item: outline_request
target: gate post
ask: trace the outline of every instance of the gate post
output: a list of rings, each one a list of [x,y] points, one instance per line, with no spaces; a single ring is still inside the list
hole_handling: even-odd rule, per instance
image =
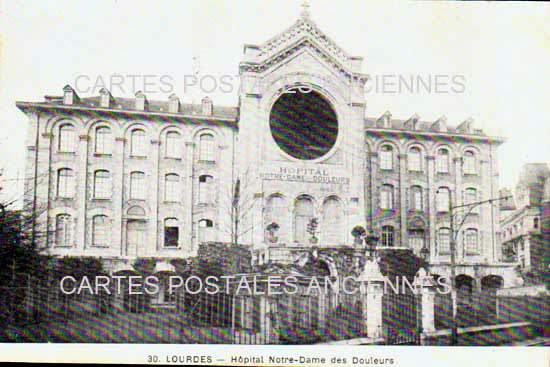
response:
[[[383,287],[384,282],[377,280],[369,280],[365,282],[366,284],[366,314],[367,336],[374,339],[381,337],[382,321],[382,309]]]
[[[434,287],[423,287],[421,293],[421,326],[423,332],[431,332],[435,331],[435,291]]]

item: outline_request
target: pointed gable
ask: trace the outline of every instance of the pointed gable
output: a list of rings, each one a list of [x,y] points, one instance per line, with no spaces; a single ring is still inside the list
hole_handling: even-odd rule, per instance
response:
[[[311,19],[308,12],[304,10],[298,20],[289,28],[273,37],[261,45],[245,45],[244,51],[245,59],[240,65],[241,71],[262,72],[271,68],[283,62],[294,54],[306,48],[322,59],[343,75],[347,77],[366,78],[367,76],[360,73],[362,58],[351,56],[339,46],[329,37],[319,29],[317,25]]]

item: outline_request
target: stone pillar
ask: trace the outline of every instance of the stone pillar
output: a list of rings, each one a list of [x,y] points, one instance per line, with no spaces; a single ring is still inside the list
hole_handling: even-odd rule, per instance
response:
[[[159,196],[159,150],[160,140],[151,140],[152,149],[151,150],[150,155],[152,159],[149,160],[150,164],[149,187],[148,185],[149,193],[150,211],[147,235],[146,254],[149,255],[155,255],[159,249],[158,237],[159,220],[158,216]]]
[[[375,215],[376,205],[376,198],[378,194],[375,189],[375,182],[377,182],[378,168],[379,170],[378,159],[378,153],[374,152],[369,153],[370,163],[370,182],[368,182],[369,188],[369,193],[368,206],[367,210],[369,211],[368,216],[369,218],[367,231],[371,230],[375,230],[374,226],[375,226],[373,219]]]
[[[184,202],[188,204],[183,208],[186,212],[184,225],[185,235],[184,240],[185,252],[189,251],[190,252],[194,250],[193,225],[193,208],[194,204],[193,191],[194,179],[193,175],[194,153],[194,148],[195,144],[192,142],[186,142],[185,145],[186,152],[185,171],[185,179],[186,191]]]
[[[55,239],[54,233],[50,233],[49,220],[50,208],[52,196],[56,197],[54,182],[58,182],[55,176],[57,172],[51,172],[50,152],[53,136],[51,133],[43,133],[36,148],[36,172],[32,172],[32,183],[35,187],[30,192],[34,190],[36,195],[32,200],[35,200],[37,213],[33,213],[33,215],[38,214],[36,221],[35,233],[33,236],[36,242],[40,246],[48,247],[52,246]],[[46,241],[42,240],[40,235],[34,235],[37,233],[46,233]],[[42,175],[47,176],[44,183],[41,178]],[[55,229],[55,218],[51,218],[54,227]]]
[[[399,154],[399,202],[400,224],[400,246],[405,247],[409,247],[407,232],[407,222],[406,224],[407,215],[406,214],[408,209],[406,206],[407,201],[406,198],[406,189],[408,185],[406,177],[407,163],[407,154]]]
[[[76,186],[75,193],[77,224],[75,234],[76,253],[83,254],[86,247],[88,247],[86,243],[86,234],[88,231],[86,227],[86,206],[87,202],[88,174],[87,160],[88,150],[88,143],[91,138],[87,135],[80,135],[79,140],[77,158],[77,167],[79,167],[76,173]],[[93,171],[92,173],[91,172],[93,178]]]
[[[431,332],[435,331],[435,291],[434,287],[423,287],[421,294],[421,324],[423,332]]]
[[[125,256],[127,255],[124,250],[123,235],[125,226],[123,226],[123,217],[125,216],[124,209],[124,182],[125,178],[124,155],[124,150],[125,138],[121,137],[116,137],[115,140],[114,152],[113,157],[117,159],[112,181],[113,189],[113,202],[115,206],[114,212],[113,231],[112,242],[114,247],[118,247],[116,253],[121,256]]]
[[[429,214],[428,223],[428,237],[426,245],[429,247],[430,252],[429,263],[434,263],[436,260],[436,248],[435,244],[436,238],[436,226],[435,219],[436,215],[435,200],[435,196],[433,191],[436,190],[435,183],[435,156],[427,156],[427,188],[425,194],[426,199],[425,202],[427,206],[427,210]]]
[[[462,157],[456,157],[453,161],[455,164],[454,169],[455,167],[455,184],[454,191],[451,187],[451,195],[453,206],[458,206],[463,204],[462,195],[462,171],[463,161]],[[461,234],[459,234],[455,243],[455,260],[457,264],[465,262],[464,261],[463,241],[459,240]],[[457,222],[455,219],[455,231],[456,229]]]
[[[366,289],[366,325],[368,337],[377,339],[382,336],[382,309],[383,285],[383,281],[375,280],[369,280]]]

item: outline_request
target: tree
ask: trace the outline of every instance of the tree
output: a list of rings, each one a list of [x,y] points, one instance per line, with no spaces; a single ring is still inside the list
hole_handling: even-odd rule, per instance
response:
[[[224,231],[229,234],[233,245],[236,245],[242,242],[244,236],[253,231],[255,226],[262,225],[262,217],[255,218],[253,214],[253,210],[256,203],[260,198],[254,195],[253,184],[251,178],[252,174],[249,166],[241,176],[234,179],[231,186],[231,191],[226,194],[227,200],[222,201],[222,207],[230,219],[230,223],[229,228],[223,228]],[[229,208],[227,203],[230,203]]]
[[[17,197],[9,200],[4,200],[0,201],[0,285],[22,286],[27,284],[28,276],[39,277],[43,277],[46,273],[42,270],[47,267],[50,257],[43,255],[37,245],[41,237],[46,233],[38,233],[35,228],[35,223],[37,219],[44,210],[44,208],[33,207],[29,204],[21,209],[13,209],[18,201]],[[0,192],[3,190],[1,185],[8,180],[0,180]],[[2,171],[0,171],[0,177],[2,177]]]

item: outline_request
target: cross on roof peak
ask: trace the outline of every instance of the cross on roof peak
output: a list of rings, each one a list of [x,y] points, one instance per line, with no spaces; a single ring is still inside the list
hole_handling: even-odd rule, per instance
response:
[[[303,0],[301,6],[302,10],[300,15],[301,15],[302,18],[306,18],[309,17],[309,10],[310,6],[308,1],[307,0]]]

